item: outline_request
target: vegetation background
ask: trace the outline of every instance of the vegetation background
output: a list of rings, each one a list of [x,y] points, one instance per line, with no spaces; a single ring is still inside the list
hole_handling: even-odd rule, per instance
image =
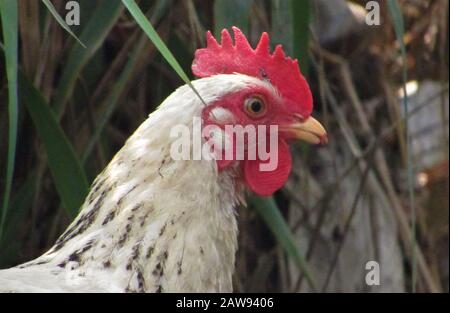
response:
[[[366,1],[286,0],[146,0],[136,1],[168,48],[160,53],[156,47],[158,38],[149,26],[138,22],[136,10],[118,0],[78,0],[81,10],[81,25],[69,27],[81,44],[57,22],[68,13],[65,6],[68,1],[0,0],[1,31],[0,62],[0,268],[10,267],[38,256],[50,247],[74,217],[92,181],[138,126],[170,93],[183,83],[182,70],[192,78],[190,67],[195,49],[204,46],[206,29],[219,35],[221,29],[235,25],[241,28],[254,45],[263,31],[270,32],[272,43],[282,43],[289,54],[299,59],[303,73],[307,76],[314,94],[316,114],[330,133],[330,145],[321,148],[298,145],[294,150],[294,170],[288,185],[271,199],[250,198],[250,206],[239,210],[240,235],[234,286],[240,292],[286,292],[290,291],[367,292],[395,291],[448,292],[449,269],[448,250],[449,173],[448,166],[448,0],[380,0],[380,25],[366,25]],[[379,287],[365,284],[366,263],[372,259],[380,263],[381,279]],[[165,60],[171,56],[169,50],[182,68],[176,72]]]

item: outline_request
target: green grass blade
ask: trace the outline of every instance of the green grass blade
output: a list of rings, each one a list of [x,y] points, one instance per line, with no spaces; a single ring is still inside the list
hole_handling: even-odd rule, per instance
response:
[[[63,204],[70,217],[75,217],[87,194],[89,186],[84,172],[76,155],[72,146],[65,135],[64,131],[60,127],[56,117],[42,95],[27,79],[21,75],[20,80],[21,96],[32,119],[36,129],[43,143],[48,159],[48,164],[52,174],[56,188]]]
[[[310,0],[305,0],[301,1],[295,0],[291,0],[292,19],[293,39],[293,57],[298,59],[302,73],[307,77],[308,69],[309,33],[310,15]]]
[[[394,29],[396,34],[397,39],[399,42],[402,55],[402,56],[406,56],[406,49],[403,38],[404,34],[404,23],[402,13],[398,3],[396,0],[388,0],[388,8],[391,19],[394,25]]]
[[[197,96],[204,102],[198,92],[194,87],[186,74],[179,63],[175,58],[164,42],[162,40],[156,31],[134,0],[121,0],[135,20],[141,28],[147,35],[152,42],[164,58],[183,81],[190,86]]]
[[[409,204],[411,211],[411,224],[412,234],[411,238],[412,250],[412,279],[411,285],[413,294],[416,292],[417,279],[416,240],[416,216],[415,195],[414,186],[415,182],[414,163],[411,142],[411,137],[409,129],[409,119],[405,118],[405,127],[404,127],[406,135],[407,151],[407,170],[408,174],[407,177],[408,184]],[[388,0],[388,10],[393,23],[397,39],[400,45],[400,50],[403,62],[402,76],[403,84],[403,100],[404,116],[408,117],[408,98],[406,89],[407,77],[407,70],[406,49],[404,41],[404,23],[402,13],[398,3],[396,0]]]
[[[240,0],[214,0],[214,18],[215,24],[214,31],[215,35],[220,37],[221,30],[225,28],[229,29],[232,25],[240,28],[244,33],[248,33],[249,29],[249,23],[250,9],[253,4],[253,0],[248,0],[244,1]]]
[[[61,78],[54,101],[54,109],[59,120],[63,112],[68,99],[72,96],[75,85],[81,71],[101,45],[112,27],[113,27],[124,8],[119,0],[109,0],[101,2],[93,13],[89,21],[85,26],[80,36],[81,40],[86,43],[87,48],[84,49],[78,45],[73,46],[69,54],[68,59]]]
[[[83,44],[83,43],[71,30],[64,20],[59,14],[54,6],[51,2],[50,0],[42,0],[42,1],[48,9],[49,11],[54,17],[59,24],[82,46],[85,48],[87,47]]]
[[[271,15],[272,19],[271,28],[271,41],[278,44],[282,44],[284,50],[288,55],[293,56],[293,31],[292,22],[293,16],[291,8],[291,1],[281,0],[271,0]]]
[[[311,6],[309,0],[298,1],[294,0],[271,0],[272,16],[272,37],[274,42],[282,44],[285,51],[294,58],[298,59],[303,75],[307,76],[308,71],[309,31],[310,31],[309,27],[311,16]]]
[[[290,0],[290,6],[292,17],[292,38],[291,38],[293,50],[293,57],[298,59],[300,68],[303,75],[308,79],[309,73],[309,44],[310,32],[311,10],[311,0],[306,0],[300,1],[294,0]],[[300,142],[303,159],[306,162],[309,155],[310,149],[310,145]]]
[[[9,203],[13,177],[17,140],[18,108],[18,88],[17,83],[18,61],[18,5],[16,0],[0,0],[0,16],[2,24],[4,43],[4,51],[6,63],[6,68],[8,84],[8,110],[9,118],[8,141],[8,149],[5,185],[2,205],[0,227],[0,240],[2,235]]]
[[[259,214],[263,219],[276,238],[279,243],[286,252],[293,260],[298,267],[304,274],[311,288],[315,291],[315,284],[307,263],[304,257],[297,247],[292,233],[281,214],[277,205],[272,197],[268,198],[263,198],[254,196],[250,198],[250,203],[253,204]]]

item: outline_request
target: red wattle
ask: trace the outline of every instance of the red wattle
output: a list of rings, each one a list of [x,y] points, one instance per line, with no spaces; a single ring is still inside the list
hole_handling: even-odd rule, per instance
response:
[[[268,163],[268,161],[262,161],[258,159],[254,160],[247,160],[243,161],[243,165],[244,179],[251,190],[260,196],[269,196],[282,187],[288,179],[292,166],[292,160],[288,145],[284,140],[280,140],[278,144],[278,166],[272,171],[260,171],[260,164]]]

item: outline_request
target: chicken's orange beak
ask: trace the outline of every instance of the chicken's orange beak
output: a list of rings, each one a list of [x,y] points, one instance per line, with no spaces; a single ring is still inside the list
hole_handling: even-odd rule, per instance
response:
[[[289,134],[289,137],[293,139],[303,140],[309,143],[314,144],[326,144],[328,141],[327,133],[324,127],[317,120],[312,117],[310,117],[303,121],[298,121],[291,124],[287,126],[280,127],[280,130]]]

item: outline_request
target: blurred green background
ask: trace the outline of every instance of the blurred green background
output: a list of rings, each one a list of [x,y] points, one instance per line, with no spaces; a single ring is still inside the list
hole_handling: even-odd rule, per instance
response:
[[[184,72],[193,80],[190,68],[195,50],[204,45],[206,29],[219,35],[221,29],[237,25],[255,46],[263,30],[269,32],[272,44],[282,43],[287,53],[298,59],[313,91],[316,115],[325,125],[330,135],[330,144],[324,148],[297,146],[294,150],[294,169],[288,184],[271,199],[250,198],[250,207],[239,209],[240,236],[234,283],[236,292],[295,292],[300,291],[357,292],[408,291],[431,292],[448,291],[448,0],[379,1],[380,25],[368,25],[366,19],[371,1],[279,0],[144,0],[136,1]],[[68,1],[0,0],[1,29],[0,74],[0,268],[13,266],[38,256],[49,248],[74,217],[91,183],[129,136],[169,94],[185,82],[167,61],[167,51],[162,55],[154,45],[156,37],[149,39],[128,9],[118,0],[80,0],[80,25],[69,26],[73,36],[59,23],[69,11],[65,7]],[[371,260],[379,261],[381,269],[381,286],[369,286],[365,283],[366,263]]]

